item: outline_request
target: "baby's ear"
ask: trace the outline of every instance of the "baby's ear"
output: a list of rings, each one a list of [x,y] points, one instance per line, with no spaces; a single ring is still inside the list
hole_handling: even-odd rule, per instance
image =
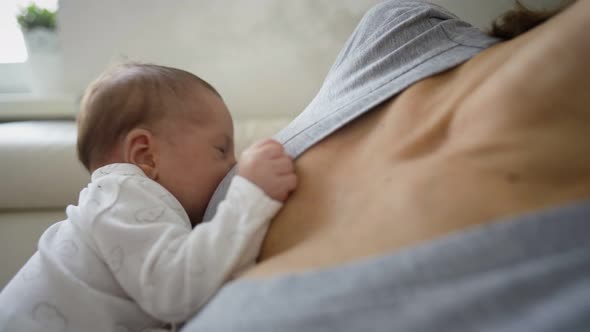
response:
[[[155,153],[154,138],[152,134],[149,130],[141,128],[134,128],[126,136],[124,142],[123,151],[126,164],[127,163],[133,164],[141,168],[144,173],[150,178],[155,180],[157,177],[157,171]]]

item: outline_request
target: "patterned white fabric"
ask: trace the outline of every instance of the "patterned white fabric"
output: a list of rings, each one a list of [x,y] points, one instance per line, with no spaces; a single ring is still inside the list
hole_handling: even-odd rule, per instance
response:
[[[232,182],[230,193],[215,218],[192,229],[188,216],[178,201],[164,188],[144,175],[138,167],[128,164],[112,164],[96,170],[92,175],[92,181],[80,194],[78,206],[67,207],[67,219],[51,226],[41,237],[37,251],[0,294],[0,307],[3,312],[0,330],[25,331],[21,328],[49,331],[137,331],[163,326],[167,323],[183,321],[195,314],[198,310],[232,274],[254,263],[270,219],[281,208],[281,203],[273,200],[259,188],[244,178],[238,177]]]

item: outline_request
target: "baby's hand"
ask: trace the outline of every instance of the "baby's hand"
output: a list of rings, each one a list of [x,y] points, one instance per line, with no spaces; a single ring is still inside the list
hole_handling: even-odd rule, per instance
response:
[[[294,190],[297,184],[297,180],[294,169],[294,164],[292,158],[286,154],[282,145],[277,141],[270,139],[266,139],[255,144],[244,151],[238,164],[238,175],[244,177],[264,190],[269,197],[282,202],[286,200],[290,192]]]

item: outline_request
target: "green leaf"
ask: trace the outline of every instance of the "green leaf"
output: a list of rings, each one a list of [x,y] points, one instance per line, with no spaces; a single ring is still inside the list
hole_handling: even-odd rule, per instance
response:
[[[56,26],[56,12],[46,9],[38,7],[36,4],[32,4],[24,8],[21,8],[19,13],[17,16],[17,20],[19,24],[24,31],[30,30],[34,28],[41,27],[46,28],[51,30],[55,30]]]

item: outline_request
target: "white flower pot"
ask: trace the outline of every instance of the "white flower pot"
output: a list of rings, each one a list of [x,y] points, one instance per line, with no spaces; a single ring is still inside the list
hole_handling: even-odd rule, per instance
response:
[[[23,33],[28,53],[28,58],[27,62],[30,74],[30,87],[33,94],[42,96],[47,95],[59,95],[64,93],[63,82],[64,73],[62,56],[57,33],[51,30],[43,28],[35,28]]]

